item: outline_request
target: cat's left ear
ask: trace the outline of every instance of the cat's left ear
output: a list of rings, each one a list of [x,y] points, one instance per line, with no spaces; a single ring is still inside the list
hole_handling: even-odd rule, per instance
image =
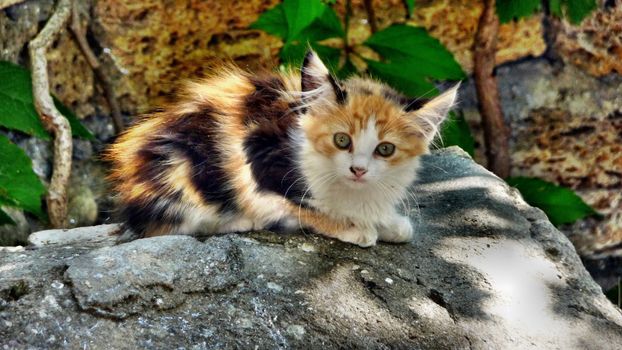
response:
[[[306,104],[315,101],[328,101],[332,102],[343,103],[346,97],[345,91],[341,87],[338,82],[331,74],[319,57],[313,50],[309,50],[305,56],[301,69],[301,84],[303,100]]]
[[[415,111],[411,112],[416,123],[422,132],[425,139],[430,142],[434,139],[440,128],[440,126],[455,103],[457,98],[457,93],[460,83],[459,83],[426,103],[422,107]]]

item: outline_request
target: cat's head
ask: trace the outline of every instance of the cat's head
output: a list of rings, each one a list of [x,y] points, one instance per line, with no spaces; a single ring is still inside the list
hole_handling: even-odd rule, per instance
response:
[[[300,161],[311,181],[326,181],[339,182],[356,189],[409,184],[414,179],[418,156],[427,152],[443,121],[456,100],[457,86],[430,100],[410,100],[385,85],[370,79],[352,78],[340,82],[333,78],[318,56],[312,51],[305,56],[301,72],[302,98],[305,112],[300,119],[306,146]]]

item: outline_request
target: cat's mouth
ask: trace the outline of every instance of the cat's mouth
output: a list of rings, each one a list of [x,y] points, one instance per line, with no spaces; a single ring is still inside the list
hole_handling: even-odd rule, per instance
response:
[[[362,177],[351,176],[347,176],[347,182],[357,184],[362,184],[367,183],[368,180],[366,178]]]

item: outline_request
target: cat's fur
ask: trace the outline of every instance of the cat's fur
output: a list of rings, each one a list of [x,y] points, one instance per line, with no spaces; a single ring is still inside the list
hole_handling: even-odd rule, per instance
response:
[[[316,54],[308,52],[300,73],[273,73],[255,76],[230,66],[210,78],[189,85],[178,103],[145,117],[119,137],[107,154],[113,165],[112,175],[126,222],[133,233],[139,237],[176,233],[180,234],[237,232],[275,227],[286,229],[309,228],[326,236],[363,246],[375,245],[376,241],[403,242],[411,240],[413,232],[410,220],[397,212],[396,207],[407,194],[407,188],[416,177],[419,155],[424,154],[456,97],[456,87],[430,101],[408,100],[385,85],[369,79],[353,78],[340,82],[333,78]],[[333,139],[336,132],[348,134],[352,142],[347,149],[339,149]],[[385,158],[375,151],[381,141],[396,145],[394,154]]]

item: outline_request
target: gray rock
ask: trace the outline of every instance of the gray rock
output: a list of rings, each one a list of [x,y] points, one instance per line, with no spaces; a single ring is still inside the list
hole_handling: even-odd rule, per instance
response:
[[[12,246],[24,244],[27,240],[30,232],[30,226],[22,210],[15,208],[2,206],[1,209],[12,219],[15,224],[10,224],[0,225],[0,246]]]
[[[210,244],[200,244],[192,237],[165,236],[141,241],[136,241],[116,247],[106,247],[77,258],[65,273],[65,278],[73,287],[73,292],[80,308],[103,316],[122,318],[152,309],[167,309],[179,306],[186,300],[186,293],[220,290],[238,281],[238,262],[235,258],[236,247],[226,238],[211,239]]]
[[[98,215],[98,206],[93,193],[89,187],[85,185],[72,187],[68,188],[68,220],[71,227],[91,226],[96,222]]]
[[[28,242],[31,247],[38,247],[60,245],[69,245],[78,244],[81,246],[91,246],[96,247],[109,245],[113,245],[116,241],[116,235],[121,228],[119,224],[109,224],[107,225],[101,225],[93,227],[82,227],[69,230],[63,229],[56,229],[40,231],[33,233],[28,236]]]
[[[204,237],[170,236],[145,239],[115,246],[105,240],[83,244],[76,240],[68,245],[41,245],[31,250],[0,250],[0,344],[7,348],[145,348],[250,349],[415,348],[618,349],[622,347],[622,313],[605,298],[599,286],[589,276],[568,240],[549,223],[542,212],[525,204],[517,192],[454,148],[425,157],[421,179],[411,189],[416,198],[408,209],[419,234],[412,243],[401,245],[383,244],[366,249],[310,234],[277,234],[269,232]]]

